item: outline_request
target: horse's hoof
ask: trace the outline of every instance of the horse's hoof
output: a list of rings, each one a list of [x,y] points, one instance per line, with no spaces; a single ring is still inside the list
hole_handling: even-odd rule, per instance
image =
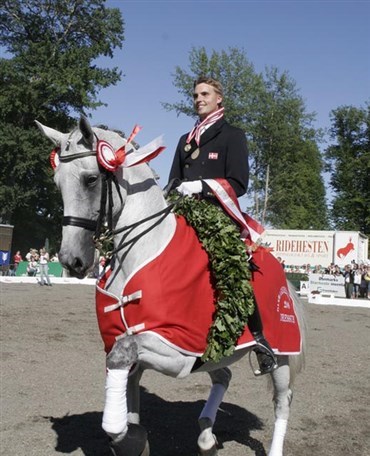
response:
[[[216,443],[215,445],[210,448],[211,449],[205,450],[201,449],[198,445],[198,456],[217,456],[218,454]]]
[[[217,456],[218,453],[217,448],[217,439],[215,435],[212,431],[212,426],[213,424],[210,418],[204,417],[198,420],[199,426],[202,432],[199,436],[198,441],[198,456]],[[208,449],[201,448],[203,446],[209,446],[212,442],[212,446]]]
[[[150,456],[149,446],[147,438],[147,433],[144,427],[138,424],[129,424],[127,432],[123,439],[117,442],[114,441],[110,442],[110,448],[114,456]]]

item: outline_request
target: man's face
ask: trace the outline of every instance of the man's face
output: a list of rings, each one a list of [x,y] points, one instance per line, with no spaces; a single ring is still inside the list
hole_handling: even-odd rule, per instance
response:
[[[203,83],[196,85],[193,93],[194,105],[195,109],[201,120],[202,120],[210,114],[217,110],[219,107],[219,105],[222,101],[222,97],[215,90],[213,86]]]

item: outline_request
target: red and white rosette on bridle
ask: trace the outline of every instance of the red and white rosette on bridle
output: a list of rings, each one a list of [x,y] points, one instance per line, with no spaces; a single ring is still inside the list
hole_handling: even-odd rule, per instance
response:
[[[53,170],[55,170],[58,166],[60,162],[59,155],[60,148],[58,147],[54,149],[53,149],[50,155],[49,160],[50,158],[50,163],[52,167]]]
[[[116,151],[110,143],[104,140],[98,140],[97,145],[97,159],[99,164],[104,168],[111,172],[115,171],[124,163],[126,156],[126,149],[142,127],[135,125],[135,126],[132,132],[124,145]]]
[[[129,167],[150,161],[165,149],[163,138],[163,136],[159,136],[143,147],[137,149],[133,146],[132,142],[135,137],[142,128],[136,124],[126,143],[116,151],[108,141],[98,139],[96,149],[97,160],[99,165],[110,172],[115,172],[120,166],[125,168]],[[61,160],[60,155],[60,147],[56,147],[51,153],[50,158],[50,163],[54,171],[57,168]],[[73,158],[77,158],[80,156],[93,155],[96,151],[85,151],[79,155],[73,155]]]
[[[136,125],[126,142],[122,147],[115,151],[111,144],[103,140],[99,140],[97,144],[97,160],[101,166],[111,172],[115,171],[121,166],[125,168],[149,161],[152,159],[165,149],[163,142],[163,136],[158,137],[142,148],[135,149],[131,142],[137,134],[143,127]]]
[[[111,144],[104,140],[99,140],[97,143],[97,159],[99,164],[105,169],[112,172],[116,170],[121,163],[121,160],[117,156],[115,151]],[[123,149],[123,158],[122,162],[125,156],[125,152]]]

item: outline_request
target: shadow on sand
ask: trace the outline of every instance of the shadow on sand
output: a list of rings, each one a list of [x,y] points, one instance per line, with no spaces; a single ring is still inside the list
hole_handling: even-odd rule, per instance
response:
[[[141,388],[141,423],[148,430],[151,456],[189,456],[198,454],[196,444],[199,433],[197,419],[205,401],[189,402],[168,402],[154,394],[149,393],[145,388]],[[102,412],[87,412],[79,415],[68,415],[61,417],[47,417],[57,435],[56,452],[68,454],[80,449],[85,456],[111,456],[108,444],[108,439],[101,427],[102,417]],[[225,442],[234,441],[251,449],[256,456],[266,456],[266,452],[261,442],[251,437],[249,432],[263,428],[263,423],[257,416],[234,404],[223,403],[218,415],[214,431],[217,436],[219,447],[222,448]]]

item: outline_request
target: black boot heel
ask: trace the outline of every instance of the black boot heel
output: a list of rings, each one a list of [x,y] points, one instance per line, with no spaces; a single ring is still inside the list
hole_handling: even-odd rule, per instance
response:
[[[254,370],[254,375],[259,376],[267,374],[273,372],[278,366],[276,357],[269,344],[261,333],[254,333],[253,335],[256,341],[257,345],[252,349],[256,354],[257,360],[259,365],[259,369]]]

